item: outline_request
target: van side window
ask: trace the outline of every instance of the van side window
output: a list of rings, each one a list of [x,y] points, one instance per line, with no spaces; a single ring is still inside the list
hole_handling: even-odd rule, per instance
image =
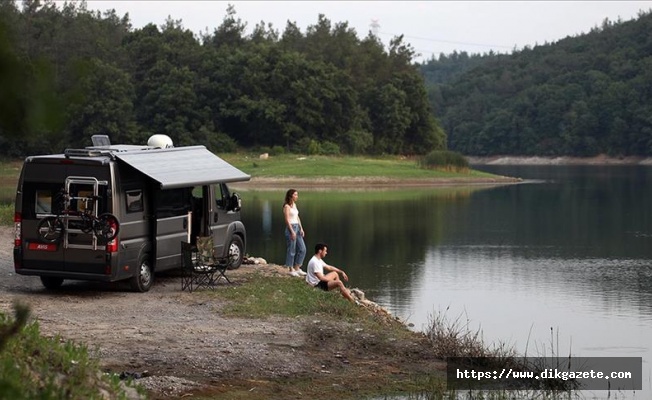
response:
[[[143,196],[142,190],[138,189],[139,190],[132,190],[126,191],[126,197],[125,195],[126,203],[126,212],[129,213],[141,212],[144,210],[142,198]]]
[[[228,188],[225,184],[214,185],[214,191],[216,199],[216,206],[220,209],[226,209],[228,205],[229,199],[230,194]]]

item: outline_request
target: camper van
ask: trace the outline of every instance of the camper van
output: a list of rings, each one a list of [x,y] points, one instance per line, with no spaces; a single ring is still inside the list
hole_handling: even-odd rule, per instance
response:
[[[16,274],[38,276],[47,289],[59,288],[66,279],[111,282],[127,280],[134,291],[147,292],[152,285],[155,273],[181,267],[181,242],[194,242],[198,236],[212,236],[216,255],[224,259],[231,269],[238,268],[242,262],[246,247],[246,230],[240,218],[241,201],[238,195],[230,191],[228,183],[250,180],[249,176],[207,150],[204,146],[174,147],[168,136],[155,134],[146,145],[112,145],[107,135],[92,136],[92,145],[81,149],[66,149],[63,154],[32,156],[26,158],[18,181],[15,205],[14,265]]]

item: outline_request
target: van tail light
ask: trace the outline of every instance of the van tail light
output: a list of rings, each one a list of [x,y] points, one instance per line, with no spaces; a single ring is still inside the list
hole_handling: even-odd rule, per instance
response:
[[[109,253],[113,253],[118,251],[118,238],[116,237],[108,243],[107,243],[106,247],[106,251]]]
[[[14,235],[14,246],[17,247],[21,247],[22,243],[22,214],[19,212],[15,212],[14,217],[14,226],[15,230]]]
[[[115,238],[108,243],[107,243],[106,247],[106,251],[109,253],[113,253],[118,251],[118,244],[119,240],[117,235]],[[113,230],[118,230],[117,221],[114,220],[116,219],[112,219],[111,221],[110,219],[111,229]]]

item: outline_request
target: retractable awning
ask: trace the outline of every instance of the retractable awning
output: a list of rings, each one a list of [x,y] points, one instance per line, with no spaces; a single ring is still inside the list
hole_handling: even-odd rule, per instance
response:
[[[250,176],[241,171],[209,151],[203,146],[190,146],[184,147],[128,152],[121,153],[119,152],[113,153],[116,158],[138,170],[150,177],[160,184],[161,189],[168,189],[197,186],[207,184],[221,182],[225,183],[250,180]]]

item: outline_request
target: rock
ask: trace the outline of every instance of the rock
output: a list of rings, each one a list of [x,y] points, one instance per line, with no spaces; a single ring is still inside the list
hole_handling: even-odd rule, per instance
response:
[[[269,158],[269,154],[267,153],[262,153],[264,154],[260,154],[259,159],[266,160]]]
[[[257,257],[245,257],[243,260],[243,264],[256,265],[268,265],[267,261],[263,258]]]
[[[354,288],[350,290],[353,297],[358,300],[361,301],[365,300],[365,293],[361,290],[357,288]]]

